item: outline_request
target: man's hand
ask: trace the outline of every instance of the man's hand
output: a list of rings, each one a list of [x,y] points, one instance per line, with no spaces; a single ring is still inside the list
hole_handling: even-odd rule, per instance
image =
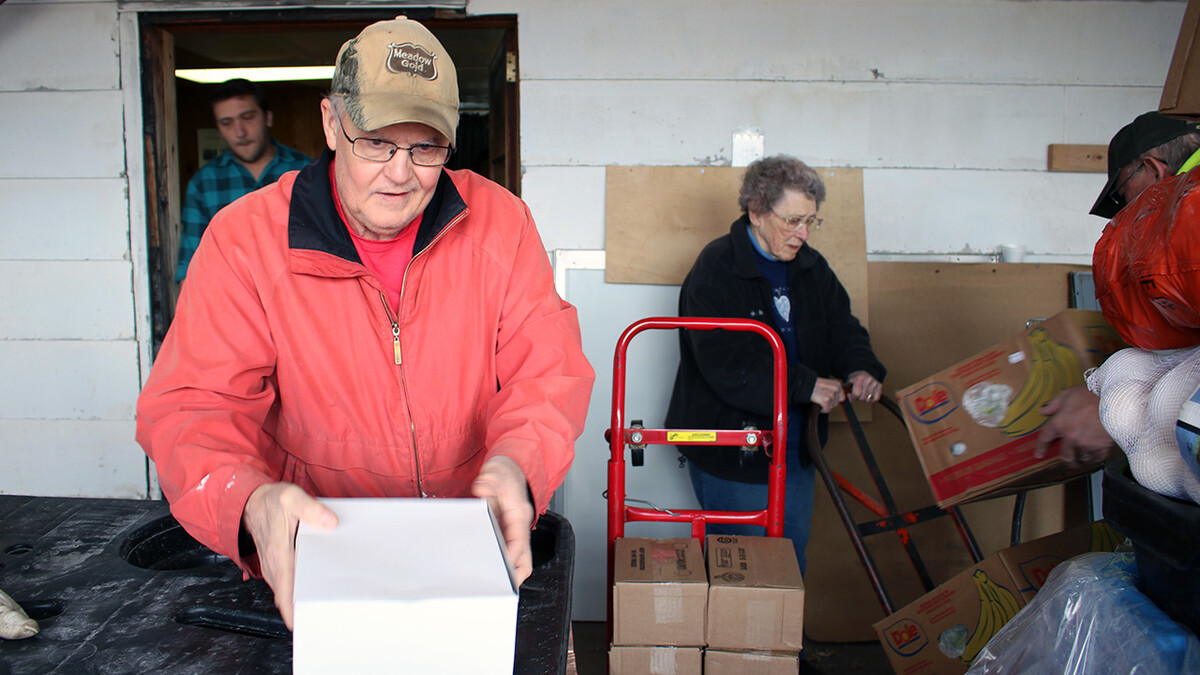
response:
[[[534,518],[534,508],[529,498],[526,478],[521,468],[509,457],[495,456],[485,462],[478,476],[471,486],[471,493],[476,497],[488,499],[498,518],[505,541],[509,559],[514,567],[518,586],[531,575],[533,564],[531,545],[531,530]]]
[[[1083,464],[1090,464],[1106,460],[1114,447],[1114,443],[1104,428],[1099,416],[1099,398],[1088,390],[1086,385],[1078,385],[1065,390],[1041,408],[1040,413],[1051,418],[1042,428],[1038,436],[1034,453],[1035,458],[1041,459],[1048,455],[1050,445],[1056,440],[1060,441],[1060,455],[1068,467],[1073,468]]]
[[[337,526],[337,517],[332,511],[294,484],[281,482],[261,485],[252,492],[245,505],[242,517],[242,524],[255,542],[264,579],[273,591],[275,604],[289,630],[293,627],[293,597],[295,562],[295,537],[300,521],[324,531]]]
[[[843,384],[837,380],[825,378],[818,378],[815,384],[810,400],[820,407],[822,413],[828,413],[845,399],[845,395]]]
[[[848,381],[851,386],[851,390],[849,396],[852,400],[856,400],[872,402],[880,399],[882,392],[882,384],[871,375],[865,371],[860,370],[852,373],[848,376]]]

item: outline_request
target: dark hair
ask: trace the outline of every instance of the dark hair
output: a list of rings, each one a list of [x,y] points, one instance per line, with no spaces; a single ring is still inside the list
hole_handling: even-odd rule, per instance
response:
[[[789,155],[777,155],[753,161],[747,168],[739,194],[739,205],[744,212],[766,213],[782,197],[785,189],[790,189],[802,193],[815,201],[818,207],[824,200],[826,195],[825,186],[819,174],[805,163]]]
[[[266,97],[260,88],[254,83],[242,78],[235,78],[220,84],[212,93],[210,97],[210,106],[214,106],[222,101],[241,96],[252,96],[264,114],[270,110]]]

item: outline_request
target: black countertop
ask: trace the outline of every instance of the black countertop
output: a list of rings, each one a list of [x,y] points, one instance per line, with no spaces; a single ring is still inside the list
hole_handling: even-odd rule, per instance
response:
[[[151,500],[83,499],[0,495],[0,589],[12,596],[41,626],[41,634],[22,641],[0,640],[0,673],[290,673],[292,654],[291,637],[275,610],[270,589],[260,580],[242,581],[242,573],[232,562],[197,543],[171,518],[166,502]],[[554,513],[543,515],[533,538],[535,571],[520,589],[515,673],[560,673],[565,671],[575,537],[568,522]]]

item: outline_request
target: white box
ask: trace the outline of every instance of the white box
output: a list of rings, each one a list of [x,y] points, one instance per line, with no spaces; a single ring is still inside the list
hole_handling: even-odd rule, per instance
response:
[[[294,598],[293,673],[513,673],[518,595],[498,524],[483,499],[371,499],[322,499],[339,516],[338,528],[326,532],[301,524],[297,534]]]

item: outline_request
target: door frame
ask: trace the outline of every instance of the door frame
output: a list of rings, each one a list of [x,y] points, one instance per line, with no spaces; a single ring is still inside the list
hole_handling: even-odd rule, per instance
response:
[[[142,3],[124,5],[120,12],[121,62],[125,96],[126,154],[129,185],[131,253],[134,259],[136,317],[141,375],[143,384],[175,310],[179,287],[173,280],[182,200],[179,177],[178,134],[174,104],[175,96],[173,35],[179,32],[218,32],[302,25],[364,25],[403,13],[435,31],[439,28],[503,29],[505,33],[498,64],[512,63],[506,77],[492,78],[494,104],[489,119],[498,114],[503,148],[499,155],[493,147],[491,153],[500,171],[492,177],[520,196],[520,147],[519,80],[516,69],[518,37],[516,15],[469,16],[463,8],[449,9],[423,7],[315,5],[283,9],[217,8],[212,4]],[[493,135],[489,147],[498,139]]]

